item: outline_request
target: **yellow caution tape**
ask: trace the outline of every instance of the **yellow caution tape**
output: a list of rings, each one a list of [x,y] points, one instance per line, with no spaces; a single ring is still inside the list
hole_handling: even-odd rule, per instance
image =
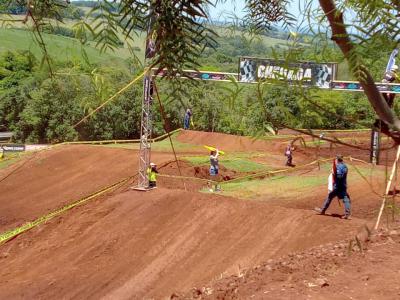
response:
[[[203,178],[187,176],[170,175],[164,174],[159,174],[156,176],[161,177],[169,178],[180,179],[196,180],[200,181],[209,182],[217,183],[217,181],[212,180]]]
[[[75,207],[83,204],[91,200],[121,186],[136,176],[134,175],[119,181],[106,187],[99,190],[86,197],[80,199],[74,202],[56,210],[31,222],[26,223],[21,226],[0,234],[0,244],[1,244],[37,226],[50,220],[55,217],[60,215],[65,212]],[[266,171],[241,177],[236,178],[219,183],[224,184],[246,179],[250,179],[256,177],[264,176],[293,171],[304,167],[323,162],[331,161],[334,158],[328,158],[326,159],[316,160],[309,163],[292,168],[289,168],[271,171]],[[157,176],[170,178],[191,179],[196,180],[216,183],[216,181],[196,177],[180,176],[160,174]],[[369,164],[369,163],[362,160],[353,158],[351,157],[345,157],[350,159],[350,161],[357,161],[362,163]]]
[[[26,223],[21,226],[16,228],[0,234],[0,244],[5,242],[17,236],[22,233],[27,231],[43,223],[48,221],[57,216],[75,207],[83,204],[87,202],[92,199],[104,194],[122,185],[127,182],[135,176],[131,176],[106,187],[90,195],[65,206],[54,211],[31,222]]]
[[[140,139],[129,139],[125,140],[108,140],[88,141],[82,141],[64,142],[54,145],[64,145],[83,144],[112,144],[131,143],[140,143]],[[156,142],[164,139],[169,136],[168,135],[168,134],[164,134],[160,136],[149,140],[151,141],[149,142]],[[180,128],[179,128],[169,133],[171,135],[175,134],[175,133],[180,131],[184,129]]]
[[[142,73],[135,78],[124,87],[117,92],[107,100],[104,102],[94,110],[88,114],[73,126],[74,129],[76,127],[83,122],[103,107],[108,103],[114,99],[119,95],[129,88],[131,86],[137,81],[145,75],[148,71],[148,69],[146,68],[143,73]]]

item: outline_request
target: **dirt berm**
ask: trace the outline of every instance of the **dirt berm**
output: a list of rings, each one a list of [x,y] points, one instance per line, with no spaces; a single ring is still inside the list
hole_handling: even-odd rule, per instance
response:
[[[213,279],[237,273],[245,266],[253,265],[271,258],[352,235],[363,222],[359,220],[341,221],[336,218],[320,218],[311,211],[270,206],[264,202],[235,200],[231,198],[161,188],[147,193],[128,191],[93,201],[22,235],[0,247],[0,259],[2,266],[0,273],[0,299],[36,298],[51,299],[59,298],[96,299],[102,297],[113,299],[127,299],[149,297],[163,298],[176,291],[187,290],[196,285],[204,284]]]

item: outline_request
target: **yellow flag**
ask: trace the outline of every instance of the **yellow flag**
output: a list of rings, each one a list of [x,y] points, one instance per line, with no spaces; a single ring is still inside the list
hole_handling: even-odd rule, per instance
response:
[[[211,151],[216,151],[217,149],[217,148],[210,146],[204,145],[205,148]],[[218,149],[218,152],[223,155],[225,154],[225,152],[221,150]]]

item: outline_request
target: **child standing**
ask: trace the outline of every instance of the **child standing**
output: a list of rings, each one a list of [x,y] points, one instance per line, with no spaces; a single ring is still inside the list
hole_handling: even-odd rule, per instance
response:
[[[292,162],[293,157],[292,154],[295,149],[292,143],[292,142],[286,147],[285,154],[285,155],[287,158],[286,166],[294,167],[293,163]]]
[[[156,177],[158,173],[157,169],[157,165],[154,163],[150,163],[150,167],[147,170],[147,172],[149,180],[149,188],[155,188],[156,186],[156,181],[157,181]]]

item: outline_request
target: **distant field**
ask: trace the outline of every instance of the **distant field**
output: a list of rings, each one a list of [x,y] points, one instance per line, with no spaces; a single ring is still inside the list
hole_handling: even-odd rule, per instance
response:
[[[63,62],[68,61],[79,61],[83,60],[82,56],[80,43],[76,39],[55,35],[47,34],[43,34],[44,39],[49,53],[55,60]],[[41,57],[41,50],[35,42],[31,32],[22,30],[0,28],[0,53],[9,50],[30,50],[39,60]],[[108,65],[126,65],[124,59],[129,57],[128,51],[123,49],[114,53],[102,53],[97,49],[91,46],[83,46],[88,56],[91,63],[98,63]]]
[[[41,55],[40,49],[35,43],[30,32],[28,31],[13,29],[6,27],[23,28],[27,26],[20,22],[8,22],[2,24],[3,28],[0,27],[0,53],[6,50],[29,50],[40,59]],[[82,61],[81,46],[77,40],[59,35],[43,34],[50,54],[59,61]],[[115,50],[114,52],[102,53],[96,48],[94,43],[89,43],[85,48],[89,58],[92,63],[111,65],[126,65],[125,59],[132,56],[127,46]],[[256,39],[260,39],[264,45],[270,48],[279,48],[284,49],[288,47],[287,40],[265,36],[261,36]],[[145,42],[145,33],[139,32],[134,44],[135,52],[140,61],[143,61]],[[337,79],[342,80],[352,80],[348,68],[347,63],[343,62],[339,64],[338,70]],[[218,27],[213,27],[213,30],[221,37],[227,36],[240,35],[240,32],[231,32],[228,28]],[[54,21],[54,25],[71,28],[78,21],[74,20],[65,19],[63,23]],[[12,16],[0,14],[0,20],[21,20],[24,16]],[[121,32],[119,36],[121,40],[125,40]],[[84,9],[87,12],[91,9]]]
[[[0,29],[0,53],[6,50],[30,50],[37,58],[41,57],[41,51],[34,41],[31,33],[21,29],[27,29],[26,25],[19,21],[25,17],[21,15],[10,15],[0,14],[0,21],[2,21]],[[59,61],[71,61],[82,60],[81,49],[80,43],[75,39],[59,35],[43,34],[47,46],[50,54]],[[110,51],[106,53],[102,53],[95,47],[95,43],[92,42],[84,47],[91,62],[109,65],[117,65],[125,64],[124,60],[132,56],[127,46],[116,49],[114,52]],[[139,33],[135,40],[134,48],[137,56],[141,61],[144,55],[145,39],[144,34]],[[75,20],[65,19],[63,22],[53,21],[50,22],[55,26],[71,28],[79,21]],[[121,32],[120,38],[123,42],[124,38]]]

